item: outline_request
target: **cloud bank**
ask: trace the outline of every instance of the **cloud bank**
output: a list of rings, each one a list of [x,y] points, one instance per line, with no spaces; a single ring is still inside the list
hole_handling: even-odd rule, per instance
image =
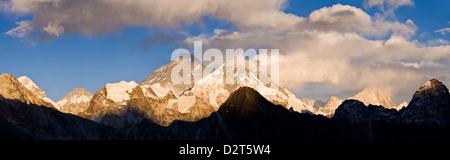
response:
[[[450,81],[448,61],[450,62],[450,45],[428,46],[419,43],[415,40],[410,40],[411,36],[415,34],[416,27],[413,21],[409,19],[405,22],[389,21],[379,17],[372,17],[362,10],[352,6],[336,4],[330,7],[325,7],[312,12],[308,17],[304,17],[288,32],[284,34],[274,33],[259,30],[245,31],[237,31],[217,30],[214,35],[208,37],[203,35],[187,38],[184,43],[191,44],[196,40],[202,40],[205,45],[216,48],[280,48],[280,80],[283,85],[295,90],[309,84],[323,84],[327,86],[336,86],[342,92],[354,94],[369,86],[378,87],[389,92],[400,100],[409,101],[411,94],[427,80],[434,77],[446,82]],[[316,91],[310,88],[310,92],[322,93],[326,94],[327,89],[318,87]],[[376,37],[388,37],[379,39]]]
[[[0,3],[2,12],[20,15],[31,15],[33,20],[17,22],[17,26],[4,34],[9,36],[24,37],[35,29],[45,36],[56,37],[73,34],[90,35],[103,35],[121,31],[124,27],[175,28],[195,22],[201,22],[203,17],[208,16],[232,23],[236,30],[216,29],[213,35],[199,35],[185,38],[184,43],[192,46],[194,40],[202,40],[204,48],[218,48],[222,49],[231,48],[280,49],[280,79],[282,84],[294,90],[310,84],[323,84],[327,86],[336,86],[341,92],[352,91],[357,92],[366,87],[372,86],[379,87],[404,100],[409,100],[413,92],[427,80],[433,77],[441,80],[446,83],[450,82],[450,47],[447,40],[433,42],[436,46],[428,46],[410,38],[416,34],[417,27],[411,19],[401,23],[393,17],[394,11],[397,7],[414,5],[413,0],[367,0],[363,2],[366,7],[377,7],[385,13],[372,16],[361,9],[351,6],[338,4],[313,11],[308,17],[302,17],[282,11],[289,4],[284,0],[233,0],[228,1],[218,0],[191,0],[187,1],[173,0],[79,0],[74,1],[64,0],[10,0]],[[161,41],[184,38],[177,35],[155,35],[142,42],[142,48]],[[315,92],[327,94],[327,90],[319,87]],[[447,30],[436,30],[436,33],[446,34]]]
[[[40,31],[51,36],[57,37],[63,34],[102,35],[119,31],[124,27],[128,26],[159,27],[170,27],[175,28],[187,23],[198,22],[205,16],[212,16],[217,18],[226,20],[241,29],[246,29],[259,28],[282,31],[293,26],[300,18],[294,15],[288,14],[281,11],[285,4],[285,0],[269,0],[265,1],[253,0],[226,1],[218,0],[120,0],[78,0],[74,1],[68,0],[11,0],[2,3],[2,10],[6,12],[25,15],[30,14],[33,16],[32,24],[27,26]],[[20,25],[10,31],[22,31],[23,25]]]

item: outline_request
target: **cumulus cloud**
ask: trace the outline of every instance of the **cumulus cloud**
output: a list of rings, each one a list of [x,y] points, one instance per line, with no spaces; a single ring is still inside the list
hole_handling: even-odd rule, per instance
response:
[[[365,35],[379,37],[385,36],[391,33],[401,35],[405,37],[409,37],[415,33],[416,27],[413,21],[409,19],[405,23],[401,23],[397,21],[389,21],[385,20],[383,16],[377,16],[373,18],[361,9],[352,6],[346,5],[337,4],[330,7],[325,7],[312,12],[308,17],[301,21],[297,25],[297,29],[302,30],[316,30],[331,31],[331,30],[343,32],[357,32]]]
[[[282,85],[294,89],[312,83],[330,84],[335,86],[339,86],[344,90],[348,90],[359,91],[368,86],[375,86],[391,92],[394,95],[402,97],[404,100],[408,100],[413,92],[428,79],[432,77],[440,78],[444,81],[448,81],[444,76],[449,74],[449,68],[446,62],[450,62],[450,46],[422,47],[416,42],[409,41],[400,36],[393,36],[386,40],[369,40],[355,33],[342,33],[334,31],[327,32],[319,31],[303,31],[301,32],[292,32],[283,36],[275,35],[268,35],[262,32],[236,32],[222,36],[215,35],[211,37],[194,37],[186,39],[186,42],[194,40],[203,40],[204,44],[210,47],[235,48],[255,48],[280,49],[280,80]],[[326,90],[316,92],[327,92]]]
[[[171,0],[98,0],[94,1],[90,0],[78,0],[74,1],[58,0],[11,0],[5,3],[6,9],[2,10],[12,13],[23,14],[31,14],[33,17],[32,29],[38,29],[49,35],[57,37],[64,34],[100,35],[118,31],[127,26],[160,27],[177,27],[183,24],[201,21],[204,16],[211,16],[228,21],[241,29],[247,29],[260,28],[270,30],[274,30],[282,32],[294,25],[300,18],[294,15],[285,13],[281,11],[285,5],[286,0],[269,0],[265,1],[255,0],[221,1],[223,0],[191,0],[187,1]]]
[[[306,19],[298,24],[299,30],[312,29],[318,29],[327,31],[332,30],[348,31],[355,30],[362,30],[372,24],[372,20],[370,16],[366,13],[360,9],[347,5],[342,5],[338,4],[331,7],[325,7],[312,12]]]
[[[205,49],[210,47],[223,49],[230,48],[280,49],[280,80],[283,85],[295,90],[309,84],[321,84],[329,86],[337,86],[343,92],[353,91],[357,92],[368,86],[375,86],[385,90],[405,101],[409,100],[416,89],[433,76],[445,82],[450,82],[448,78],[450,57],[450,46],[446,45],[434,46],[428,46],[413,40],[409,40],[410,36],[415,34],[415,25],[411,19],[403,23],[396,21],[388,21],[378,17],[373,17],[358,8],[338,4],[330,7],[325,7],[312,12],[309,17],[305,17],[296,25],[294,30],[281,34],[256,30],[248,31],[238,31],[216,30],[215,34],[209,37],[202,35],[186,38],[185,43],[192,45],[194,40],[202,40]],[[320,91],[309,88],[309,91],[326,94],[327,90],[319,86]],[[379,35],[386,35],[387,39],[374,39],[369,37]]]

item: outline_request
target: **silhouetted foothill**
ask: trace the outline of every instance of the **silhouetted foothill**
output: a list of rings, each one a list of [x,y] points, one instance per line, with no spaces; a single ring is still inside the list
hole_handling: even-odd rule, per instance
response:
[[[261,112],[268,109],[267,107],[272,106],[273,104],[267,100],[255,90],[253,88],[247,87],[241,87],[230,95],[230,96],[221,106],[218,111],[219,113],[224,114],[240,116],[247,116],[251,114],[253,114],[257,112]]]

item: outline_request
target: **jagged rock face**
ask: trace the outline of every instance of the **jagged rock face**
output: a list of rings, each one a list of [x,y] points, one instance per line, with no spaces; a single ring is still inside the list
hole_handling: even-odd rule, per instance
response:
[[[422,86],[414,93],[413,98],[411,102],[414,102],[423,99],[428,99],[440,97],[445,97],[450,94],[446,86],[441,82],[435,79],[432,79],[428,81]]]
[[[215,111],[213,107],[205,102],[201,99],[194,96],[190,96],[189,99],[193,98],[193,100],[183,100],[187,96],[177,97],[171,92],[164,97],[155,99],[146,97],[141,90],[146,89],[144,88],[136,87],[131,95],[131,99],[127,105],[146,114],[146,119],[149,119],[154,122],[163,126],[167,126],[175,120],[179,120],[191,122],[197,121],[208,116]],[[185,112],[180,112],[180,108],[187,105],[190,105]],[[181,104],[183,103],[190,103],[188,104]]]
[[[127,82],[121,81],[123,82],[112,84],[108,84],[102,89],[96,92],[90,101],[89,106],[84,112],[80,113],[80,116],[89,119],[100,122],[105,114],[111,115],[115,113],[121,113],[122,110],[126,110],[127,104],[131,98],[131,94],[134,89],[139,86],[134,82]]]
[[[95,94],[88,110],[84,117],[91,119],[95,119],[105,124],[112,124],[119,121],[111,119],[111,117],[120,118],[122,117],[125,121],[134,123],[144,119],[148,119],[160,125],[167,126],[175,120],[191,121],[195,121],[208,116],[213,112],[217,110],[221,104],[225,102],[232,92],[236,91],[240,86],[249,86],[257,90],[262,93],[270,93],[262,95],[272,103],[281,105],[287,108],[292,107],[296,112],[310,111],[312,107],[306,106],[287,89],[277,86],[276,89],[270,88],[259,81],[255,74],[244,70],[244,73],[236,72],[232,77],[235,83],[226,85],[225,80],[226,65],[223,65],[211,73],[203,77],[194,84],[190,85],[180,84],[174,84],[171,79],[171,73],[177,64],[188,63],[188,61],[177,60],[169,64],[158,69],[138,85],[136,84],[131,85],[122,81],[122,85],[116,84],[110,84],[110,86],[118,86],[120,89],[109,89],[116,90],[118,97],[125,97],[125,99],[113,98],[107,98],[112,96],[106,85],[106,90],[99,91],[99,95]],[[191,61],[191,75],[193,78],[200,69],[205,70],[204,66]],[[144,115],[133,120],[124,115]],[[122,89],[124,85],[130,86],[126,91]],[[122,123],[115,127],[122,127],[127,123]],[[131,93],[131,88],[137,89]],[[140,113],[131,113],[130,111]],[[109,99],[114,101],[106,101]],[[106,119],[103,115],[107,115]],[[105,121],[112,121],[110,123]],[[121,116],[117,115],[124,114]]]
[[[82,88],[76,88],[56,103],[60,106],[60,111],[77,115],[84,111],[89,107],[89,103],[93,96],[93,95],[84,89]]]
[[[183,92],[193,87],[195,83],[196,82],[192,80],[190,84],[183,84],[185,83],[177,84],[173,83],[171,76],[171,74],[174,69],[177,65],[185,65],[189,63],[190,63],[191,67],[191,72],[190,72],[192,79],[194,79],[193,77],[198,73],[202,74],[205,67],[201,64],[194,60],[190,61],[179,59],[161,67],[155,71],[149,76],[140,83],[140,85],[147,87],[151,86],[156,90],[154,87],[162,88],[168,90],[165,92],[170,91],[172,91],[176,96],[180,96]],[[162,95],[163,96],[166,94]]]
[[[12,75],[5,74],[3,73],[0,77],[0,93],[4,98],[14,100],[18,100],[27,104],[33,104],[45,106],[50,107],[54,107],[50,103],[46,102],[34,94],[24,86]]]
[[[426,125],[450,125],[450,94],[446,86],[441,82],[435,79],[432,79],[427,82],[415,92],[412,99],[407,107],[401,110],[402,112],[402,118],[404,122],[408,123],[412,123]]]
[[[104,114],[105,115],[107,111],[112,109],[116,108],[116,104],[113,101],[106,98],[106,88],[103,88],[95,93],[89,104],[89,106],[85,111],[85,112],[80,113],[80,116],[85,118],[93,120],[97,122],[101,122],[100,121]]]
[[[143,86],[132,83],[121,82],[116,85],[110,85],[109,87],[114,86],[119,88],[109,88],[109,92],[107,86],[94,94],[89,106],[81,116],[96,121],[119,128],[129,125],[140,123],[144,119],[148,119],[155,123],[163,126],[167,126],[175,120],[191,121],[195,121],[208,116],[215,111],[213,107],[198,97],[194,96],[185,96],[177,97],[172,91],[168,91],[164,96],[155,93],[155,92],[151,87],[147,88]],[[115,92],[113,94],[121,95],[122,99],[110,94],[110,90]],[[134,86],[134,88],[129,89],[130,86]]]
[[[21,76],[23,77],[19,77],[17,80],[22,84],[29,90],[37,96],[37,97],[42,98],[46,97],[46,93],[39,88],[32,80],[25,76]]]
[[[450,94],[445,85],[435,79],[431,79],[416,91],[411,101],[407,107],[397,111],[393,109],[385,109],[380,106],[369,105],[367,108],[362,102],[355,100],[347,100],[342,103],[335,112],[334,119],[341,119],[349,121],[353,123],[365,123],[375,121],[381,121],[389,123],[402,123],[426,126],[450,126]]]
[[[39,88],[31,79],[25,76],[23,76],[17,79],[23,86],[29,90],[35,95],[39,98],[40,98],[46,102],[51,104],[54,107],[58,109],[60,109],[58,104],[54,102],[54,101],[47,97],[46,98],[46,93]]]

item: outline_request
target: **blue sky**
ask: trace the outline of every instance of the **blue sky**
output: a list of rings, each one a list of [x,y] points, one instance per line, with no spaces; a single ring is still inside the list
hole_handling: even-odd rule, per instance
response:
[[[137,25],[124,25],[123,28],[106,33],[90,35],[74,32],[50,38],[42,38],[43,29],[33,29],[31,33],[23,37],[15,37],[5,33],[18,26],[17,22],[26,20],[34,22],[35,10],[24,14],[11,11],[4,9],[0,14],[0,34],[0,72],[12,74],[17,77],[26,76],[30,77],[40,88],[46,92],[47,96],[56,102],[72,90],[76,88],[84,88],[93,94],[107,83],[115,83],[123,80],[140,82],[158,68],[170,62],[170,55],[175,48],[190,48],[182,41],[188,37],[203,35],[210,38],[214,33],[214,29],[238,30],[242,29],[230,20],[207,15],[189,22],[184,22],[177,26],[173,27]],[[394,17],[387,17],[391,21],[397,21],[403,23],[411,19],[417,27],[416,32],[407,40],[412,41],[416,40],[425,45],[428,41],[440,39],[450,41],[449,33],[444,35],[434,32],[440,29],[450,27],[450,0],[435,0],[431,1],[421,0],[415,0],[413,5],[396,7]],[[280,11],[307,18],[311,12],[326,7],[330,7],[338,3],[359,8],[371,16],[382,13],[378,7],[364,7],[364,1],[348,0],[321,0],[317,1],[305,0],[288,1],[286,8]],[[301,94],[302,90],[294,87],[298,97],[307,96],[313,96],[322,94],[328,96],[333,93]],[[390,35],[380,37],[365,37],[369,39],[388,39]],[[173,35],[167,39],[161,38],[166,35]],[[151,44],[145,40],[152,40]],[[327,100],[319,96],[318,99]]]

